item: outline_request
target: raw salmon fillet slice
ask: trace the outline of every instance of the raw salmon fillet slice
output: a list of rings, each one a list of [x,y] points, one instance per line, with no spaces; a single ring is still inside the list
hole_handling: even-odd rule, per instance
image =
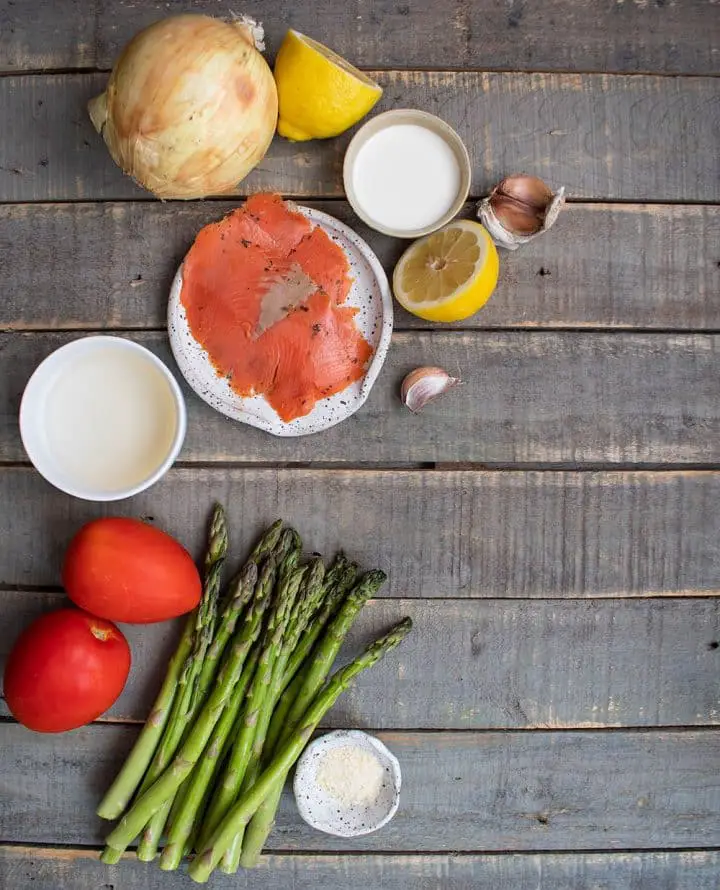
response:
[[[285,423],[308,414],[319,400],[334,395],[364,376],[374,350],[357,329],[354,317],[357,311],[344,305],[351,286],[348,261],[342,249],[320,229],[276,195],[258,194],[219,222],[206,226],[197,237],[184,262],[181,298],[192,334],[208,354],[218,374],[227,378],[233,390],[242,396],[263,395]]]

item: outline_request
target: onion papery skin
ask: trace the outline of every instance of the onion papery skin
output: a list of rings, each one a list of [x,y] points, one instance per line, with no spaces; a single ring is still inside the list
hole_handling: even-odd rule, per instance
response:
[[[160,199],[192,199],[233,192],[238,184],[263,158],[274,136],[278,112],[277,92],[271,70],[254,44],[250,29],[241,22],[228,23],[203,15],[180,15],[157,22],[135,36],[123,50],[114,67],[105,92],[88,103],[89,114],[117,166]]]

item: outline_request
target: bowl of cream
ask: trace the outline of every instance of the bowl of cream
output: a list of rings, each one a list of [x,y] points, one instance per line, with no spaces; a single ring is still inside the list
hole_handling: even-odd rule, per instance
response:
[[[53,352],[35,370],[25,388],[20,406],[20,432],[27,455],[40,474],[55,487],[71,495],[90,501],[114,501],[129,497],[146,489],[164,475],[176,458],[182,446],[186,430],[186,408],[179,385],[167,367],[148,349],[130,340],[108,336],[93,336],[72,341]]]
[[[380,740],[366,733],[355,730],[337,730],[315,739],[306,749],[297,764],[293,788],[299,812],[304,821],[323,832],[342,837],[360,836],[374,832],[389,822],[396,812],[399,804],[401,781],[400,767],[396,758]]]
[[[412,109],[398,109],[378,115],[366,123],[353,137],[345,154],[343,170],[344,186],[348,200],[356,213],[367,225],[387,235],[403,238],[418,238],[438,229],[452,220],[462,208],[469,192],[471,180],[471,164],[467,149],[459,135],[442,119],[426,112]]]

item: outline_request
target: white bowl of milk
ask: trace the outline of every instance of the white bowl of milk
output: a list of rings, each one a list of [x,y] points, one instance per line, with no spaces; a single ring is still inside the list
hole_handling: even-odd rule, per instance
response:
[[[469,192],[471,179],[471,165],[467,150],[459,135],[443,120],[429,113],[413,109],[398,109],[375,116],[353,136],[345,155],[343,173],[345,191],[349,202],[357,214],[367,225],[387,235],[404,238],[419,238],[447,224],[460,212]]]
[[[92,501],[114,501],[129,497],[144,490],[161,478],[175,460],[183,444],[187,424],[185,403],[178,383],[165,365],[145,347],[126,339],[108,336],[93,336],[70,342],[56,350],[37,367],[25,388],[20,409],[20,433],[28,456],[39,473],[57,488],[73,496]]]

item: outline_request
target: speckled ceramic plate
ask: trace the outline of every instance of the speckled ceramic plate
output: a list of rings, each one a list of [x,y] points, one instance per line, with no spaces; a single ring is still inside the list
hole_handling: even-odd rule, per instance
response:
[[[206,352],[192,335],[180,297],[182,285],[182,263],[176,274],[171,289],[168,310],[168,326],[170,342],[175,359],[182,374],[198,395],[214,408],[228,417],[262,429],[274,435],[290,437],[310,434],[332,427],[357,411],[365,402],[385,359],[390,342],[393,324],[392,297],[387,277],[378,259],[363,239],[347,226],[329,215],[312,208],[297,206],[297,210],[326,232],[346,253],[353,282],[345,305],[359,308],[355,324],[375,350],[364,377],[333,396],[319,401],[308,415],[289,422],[282,421],[263,396],[241,397],[232,390],[227,380],[217,374]]]
[[[338,730],[319,737],[308,746],[298,762],[294,780],[294,794],[300,815],[310,825],[326,833],[342,837],[360,836],[374,832],[389,822],[396,812],[399,804],[401,781],[400,765],[394,755],[376,738],[358,730]],[[384,771],[382,783],[377,797],[369,803],[348,805],[339,801],[322,788],[318,781],[317,774],[324,755],[330,750],[343,747],[351,747],[366,751],[378,760]]]

